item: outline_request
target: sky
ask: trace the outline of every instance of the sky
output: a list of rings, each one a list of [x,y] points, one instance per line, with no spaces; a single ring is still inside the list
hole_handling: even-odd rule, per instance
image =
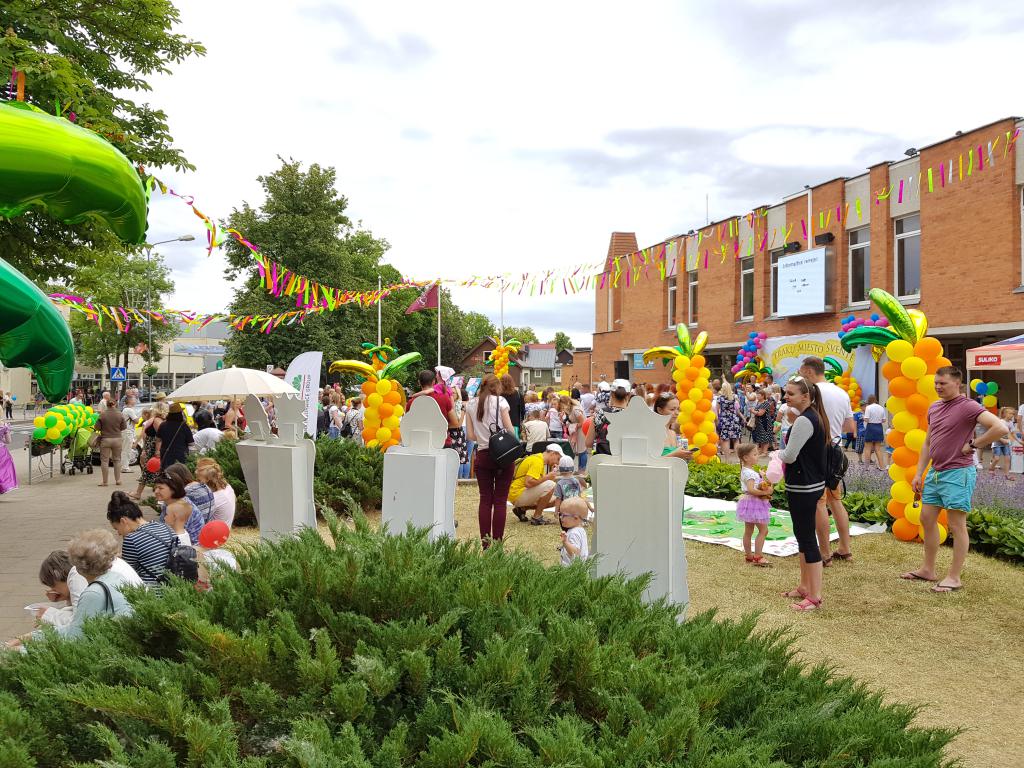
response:
[[[412,279],[537,271],[602,260],[612,231],[635,232],[641,248],[714,220],[740,214],[831,178],[858,175],[870,164],[902,158],[904,152],[1024,110],[1016,78],[1024,42],[1024,4],[997,1],[974,7],[945,1],[865,0],[859,3],[817,3],[800,0],[725,0],[721,2],[519,2],[515,6],[465,2],[296,2],[176,0],[183,20],[177,30],[205,44],[208,54],[172,66],[172,73],[152,78],[153,91],[143,99],[166,111],[173,137],[197,171],[156,173],[210,216],[223,219],[244,201],[257,207],[264,199],[257,177],[279,168],[279,157],[334,167],[352,219],[392,244],[386,259]],[[150,216],[149,242],[192,233],[197,241],[159,247],[177,280],[172,307],[209,312],[224,310],[232,295],[219,253],[206,256],[202,225],[179,200],[155,197]],[[563,329],[577,346],[588,346],[594,325],[594,296],[507,298],[505,325],[532,325],[544,342]],[[455,288],[456,303],[499,320],[497,291]]]

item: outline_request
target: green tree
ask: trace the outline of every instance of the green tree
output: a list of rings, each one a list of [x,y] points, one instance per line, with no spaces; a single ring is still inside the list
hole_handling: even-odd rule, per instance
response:
[[[0,5],[0,72],[9,73],[14,68],[26,74],[26,101],[52,113],[58,101],[62,111],[75,112],[76,122],[104,136],[133,161],[149,166],[193,169],[179,149],[173,147],[165,112],[155,107],[132,99],[135,92],[150,91],[149,75],[170,73],[170,65],[206,51],[201,45],[171,30],[179,23],[179,12],[170,0],[106,0],[102,2],[81,2],[77,0],[8,0]],[[90,223],[68,226],[37,210],[11,220],[0,220],[0,256],[37,281],[68,278],[77,265],[89,264],[94,253],[111,249],[115,238],[104,225]]]
[[[144,306],[147,290],[151,290],[153,307],[162,306],[162,296],[171,292],[173,288],[167,268],[156,254],[151,261],[140,255],[127,252],[121,248],[95,254],[91,264],[76,271],[73,283],[74,292],[87,296],[96,303],[117,306]],[[129,353],[141,344],[148,345],[141,358],[148,364],[154,364],[161,359],[160,347],[175,337],[179,331],[175,323],[154,322],[152,330],[152,349],[148,348],[150,335],[148,325],[131,320],[127,332],[122,332],[109,317],[104,317],[102,327],[79,312],[71,312],[70,326],[76,347],[76,358],[84,364],[98,366],[104,369],[128,365]]]
[[[487,316],[477,312],[466,312],[463,316],[462,321],[466,337],[471,349],[487,337],[498,338],[498,331],[493,323]]]
[[[560,331],[555,334],[554,339],[550,343],[556,344],[555,345],[557,353],[567,349],[572,350],[574,347],[570,338],[566,333]]]
[[[517,339],[525,344],[534,343],[539,343],[539,339],[532,327],[526,326],[522,327],[506,326],[504,330],[504,339],[508,339],[513,338]]]

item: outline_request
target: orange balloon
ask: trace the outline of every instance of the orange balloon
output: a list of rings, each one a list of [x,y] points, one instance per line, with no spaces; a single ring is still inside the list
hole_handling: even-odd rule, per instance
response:
[[[887,380],[891,380],[902,375],[900,362],[890,361],[883,365],[882,370],[882,374]]]
[[[709,462],[711,458],[701,453],[700,453],[693,458],[699,464],[705,464]]]
[[[948,531],[948,515],[947,510],[944,508],[940,509],[937,520],[939,524],[943,525]]]
[[[895,449],[893,455],[893,461],[900,467],[908,468],[916,466],[919,457],[917,453],[904,446]]]
[[[398,381],[393,379],[389,379],[390,387],[391,385],[391,390],[397,393],[401,390],[401,385]]]
[[[719,437],[717,432],[713,432],[708,435],[708,444],[715,446],[719,441]]]
[[[905,398],[917,391],[916,383],[912,380],[904,376],[900,376],[890,381],[889,390],[892,395],[899,398]]]
[[[692,439],[695,434],[699,431],[697,425],[691,422],[682,425],[681,430],[688,439]]]
[[[932,360],[942,355],[943,349],[939,340],[933,337],[926,337],[919,340],[914,347],[914,356],[918,357],[926,361]]]
[[[372,394],[376,392],[376,380],[366,380],[361,386],[361,390],[363,394],[368,395]]]
[[[939,368],[952,366],[951,362],[947,357],[940,356],[940,357],[927,361],[927,373],[934,374]]]
[[[899,448],[904,446],[905,434],[894,429],[888,432],[885,437],[885,440],[888,445],[893,448]]]
[[[700,369],[692,366],[687,368],[685,372],[685,377],[690,380],[694,381],[699,378],[700,373]]]
[[[893,525],[892,532],[899,540],[909,542],[917,538],[918,534],[918,527],[905,519],[896,519]]]
[[[916,475],[917,471],[917,467],[916,463],[909,467],[904,468],[905,472],[906,481],[911,484]]]
[[[702,396],[704,400],[711,401],[713,400],[713,394],[712,390],[708,389],[704,389],[702,392]]]
[[[919,417],[924,416],[927,412],[930,404],[924,396],[918,393],[914,393],[906,398],[905,402],[907,411]]]
[[[706,365],[706,361],[703,355],[698,354],[693,356],[690,361],[690,365],[695,368],[699,370]]]
[[[889,515],[895,518],[900,519],[904,518],[906,505],[893,499],[890,499],[887,505],[887,511]]]
[[[392,405],[396,405],[400,404],[401,400],[401,396],[399,392],[395,391],[387,392],[383,397],[384,402]]]
[[[377,409],[381,419],[385,419],[391,416],[394,411],[394,405],[386,402],[384,402]],[[388,396],[395,395],[398,393],[390,392]]]
[[[376,428],[366,428],[362,431],[361,435],[365,443],[375,438],[376,432]]]

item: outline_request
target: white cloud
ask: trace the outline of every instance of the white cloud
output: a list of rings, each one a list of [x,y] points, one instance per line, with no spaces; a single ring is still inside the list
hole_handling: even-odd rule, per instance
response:
[[[347,4],[179,0],[184,32],[207,45],[208,56],[175,66],[173,75],[159,78],[147,100],[167,111],[175,141],[198,168],[194,174],[162,174],[210,216],[225,216],[244,200],[258,206],[262,196],[256,177],[278,167],[277,155],[334,166],[352,216],[393,244],[388,259],[405,273],[420,278],[534,270],[602,259],[612,230],[636,231],[642,246],[703,223],[706,193],[713,219],[735,214],[837,174],[857,174],[867,162],[898,158],[908,146],[919,146],[1021,110],[1012,77],[1024,38],[1017,9],[990,5],[965,20],[952,3],[866,2],[859,5],[740,2],[688,6],[666,0],[642,4],[525,1],[513,7],[471,2]],[[198,243],[162,247],[176,269],[175,307],[212,311],[224,308],[232,290],[222,279],[223,259]],[[581,346],[592,332],[592,297],[564,297],[508,298],[507,323],[533,325],[546,338],[562,328]],[[173,200],[153,204],[150,240],[205,232],[184,204]],[[481,289],[459,289],[457,302],[497,319],[498,295]]]

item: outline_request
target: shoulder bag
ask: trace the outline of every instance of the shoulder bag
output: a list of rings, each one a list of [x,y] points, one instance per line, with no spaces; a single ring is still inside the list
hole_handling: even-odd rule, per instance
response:
[[[523,452],[523,445],[514,434],[500,426],[500,400],[496,397],[496,404],[495,422],[488,441],[488,448],[491,458],[497,466],[504,468],[512,464]]]

